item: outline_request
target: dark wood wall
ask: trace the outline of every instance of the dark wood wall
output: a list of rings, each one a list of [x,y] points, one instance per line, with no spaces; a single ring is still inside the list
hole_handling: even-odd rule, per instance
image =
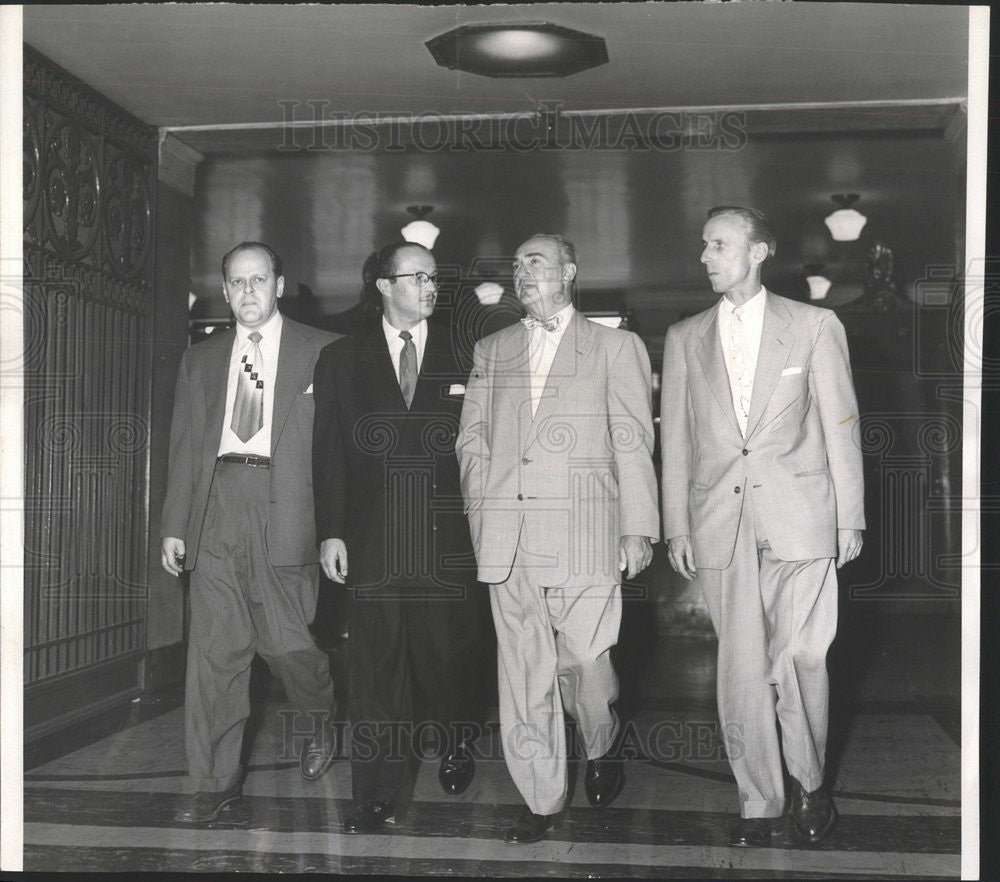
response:
[[[26,496],[25,581],[25,734],[28,739],[139,691],[146,636],[147,513],[156,164],[157,133],[26,46],[24,57],[24,230]]]

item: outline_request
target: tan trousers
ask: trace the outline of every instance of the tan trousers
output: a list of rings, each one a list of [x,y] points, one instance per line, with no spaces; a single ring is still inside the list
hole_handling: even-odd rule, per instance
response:
[[[576,719],[588,760],[601,757],[610,749],[618,727],[617,717],[609,705],[618,697],[618,682],[609,653],[617,641],[621,618],[620,586],[546,588],[539,584],[539,568],[524,567],[520,546],[507,582],[490,585],[491,602],[498,643],[498,687],[501,736],[506,764],[514,782],[532,812],[551,815],[563,809],[567,794],[567,756],[563,707]]]
[[[748,486],[732,564],[725,570],[699,569],[698,575],[719,642],[717,678],[717,698],[724,743],[739,790],[741,817],[748,818],[781,816],[785,799],[781,760],[783,755],[789,771],[809,792],[822,786],[828,721],[829,688],[826,657],[837,626],[837,580],[834,559],[783,561],[774,556],[753,510],[752,493]],[[780,746],[776,718],[781,728]]]

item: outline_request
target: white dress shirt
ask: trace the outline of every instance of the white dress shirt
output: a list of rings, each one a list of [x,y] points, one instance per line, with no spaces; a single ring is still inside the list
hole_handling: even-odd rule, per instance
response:
[[[390,324],[383,313],[382,320],[382,325],[396,378],[399,383],[399,366],[401,354],[406,342],[399,336],[401,331]],[[409,330],[415,346],[416,354],[416,372],[419,377],[427,336],[427,322],[425,318]]]
[[[760,346],[766,300],[765,290],[762,285],[760,291],[743,304],[741,314],[748,351],[748,362],[750,377],[750,386],[746,393],[748,398],[752,398],[753,383]],[[746,433],[746,419],[740,405],[740,388],[733,371],[731,331],[735,306],[728,297],[722,296],[718,317],[719,333],[732,393],[734,410],[742,431]]]
[[[280,312],[276,310],[270,319],[261,327],[254,329],[247,328],[237,322],[236,335],[230,359],[227,387],[226,407],[222,435],[218,455],[232,453],[271,456],[271,435],[274,394],[281,335],[282,319]],[[242,355],[251,353],[252,345],[248,335],[255,329],[261,336],[259,345],[262,364],[254,365],[255,371],[263,382],[263,427],[244,443],[233,431],[231,426],[241,365]]]
[[[574,311],[573,305],[569,304],[553,316],[549,316],[546,320],[559,317],[559,327],[554,331],[548,331],[539,324],[529,332],[529,361],[531,376],[532,416],[534,416],[543,393],[548,376],[559,345]]]

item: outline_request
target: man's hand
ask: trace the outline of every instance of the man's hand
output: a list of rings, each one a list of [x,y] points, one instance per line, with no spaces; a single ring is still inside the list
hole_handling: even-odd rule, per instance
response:
[[[652,559],[652,547],[648,537],[633,535],[623,535],[619,541],[619,570],[627,570],[625,578],[632,579],[648,566]]]
[[[334,538],[323,540],[320,547],[320,562],[323,570],[329,579],[340,584],[344,584],[348,573],[348,558],[346,546],[343,540]]]
[[[186,552],[185,540],[169,537],[162,539],[161,554],[161,559],[162,565],[167,572],[178,578],[183,572],[183,565]]]
[[[845,564],[855,559],[860,553],[863,543],[863,532],[859,530],[847,529],[838,529],[838,556],[836,564],[838,570]]]
[[[697,572],[694,560],[693,547],[689,534],[668,539],[668,558],[674,570],[685,579],[689,581],[694,579]]]

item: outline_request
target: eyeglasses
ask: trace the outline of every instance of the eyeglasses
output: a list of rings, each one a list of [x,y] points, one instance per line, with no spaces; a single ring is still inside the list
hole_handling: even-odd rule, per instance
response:
[[[412,277],[418,286],[423,287],[429,282],[436,286],[438,283],[438,277],[437,273],[428,274],[422,271],[413,273],[389,275],[387,278],[396,279],[406,277]]]

